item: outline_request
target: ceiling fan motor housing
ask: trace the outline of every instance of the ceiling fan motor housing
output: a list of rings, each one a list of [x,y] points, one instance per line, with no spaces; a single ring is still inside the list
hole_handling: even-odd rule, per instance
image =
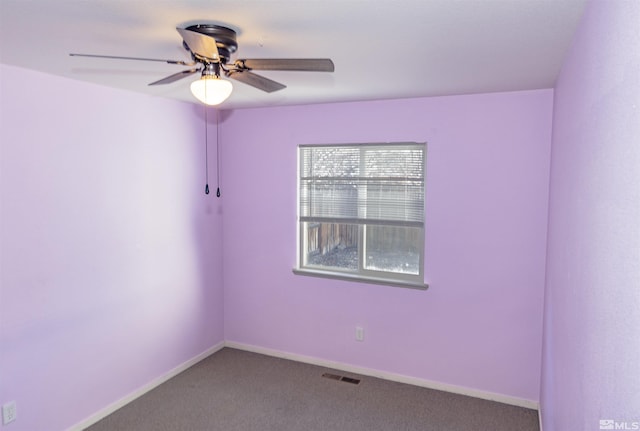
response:
[[[223,64],[227,64],[229,62],[231,54],[237,51],[238,46],[235,31],[227,27],[213,24],[197,24],[186,27],[186,30],[200,33],[212,37],[216,42],[220,59]],[[186,48],[192,50],[183,42]]]

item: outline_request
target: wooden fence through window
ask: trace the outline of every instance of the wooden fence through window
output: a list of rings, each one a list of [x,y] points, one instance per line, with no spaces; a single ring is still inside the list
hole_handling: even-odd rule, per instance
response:
[[[307,230],[308,254],[319,254],[324,255],[332,251],[336,248],[342,249],[352,247],[356,247],[358,243],[358,225],[350,224],[324,223],[310,223]]]

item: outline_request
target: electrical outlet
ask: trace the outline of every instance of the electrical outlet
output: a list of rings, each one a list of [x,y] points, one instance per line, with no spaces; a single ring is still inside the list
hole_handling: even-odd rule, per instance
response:
[[[12,402],[7,403],[2,406],[2,410],[3,424],[6,425],[16,420],[17,418],[17,407],[15,401],[10,401]]]
[[[355,337],[356,341],[360,341],[360,342],[364,341],[364,328],[359,326],[356,326]]]

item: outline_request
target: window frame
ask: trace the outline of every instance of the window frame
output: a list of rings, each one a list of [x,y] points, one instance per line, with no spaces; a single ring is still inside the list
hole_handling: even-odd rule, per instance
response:
[[[297,175],[296,188],[297,192],[296,243],[297,250],[296,257],[296,265],[293,270],[294,274],[384,285],[426,290],[429,286],[424,282],[425,272],[424,264],[425,256],[426,216],[424,207],[420,226],[407,226],[421,229],[418,244],[420,250],[418,274],[412,274],[380,270],[369,269],[363,264],[366,247],[366,231],[368,226],[377,225],[385,225],[385,223],[367,222],[356,223],[358,231],[358,269],[355,271],[347,269],[309,265],[304,263],[308,245],[307,231],[304,224],[311,221],[301,220],[301,202],[302,178],[301,148],[316,147],[343,147],[348,148],[406,146],[421,146],[423,151],[422,158],[422,203],[426,208],[426,176],[427,142],[395,142],[391,143],[329,144],[302,144],[297,146]],[[324,221],[337,224],[351,224],[350,220],[342,220],[336,218],[331,221]]]

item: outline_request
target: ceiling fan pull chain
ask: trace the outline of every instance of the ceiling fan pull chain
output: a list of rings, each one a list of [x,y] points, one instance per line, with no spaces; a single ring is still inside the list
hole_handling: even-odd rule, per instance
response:
[[[210,192],[208,182],[208,126],[207,113],[207,109],[206,105],[202,105],[204,106],[205,128],[205,174],[206,180],[205,193],[207,196]]]
[[[217,187],[216,195],[218,198],[221,196],[220,187],[220,176],[219,171],[220,173],[219,152],[219,111],[220,110],[216,109],[216,165]]]

